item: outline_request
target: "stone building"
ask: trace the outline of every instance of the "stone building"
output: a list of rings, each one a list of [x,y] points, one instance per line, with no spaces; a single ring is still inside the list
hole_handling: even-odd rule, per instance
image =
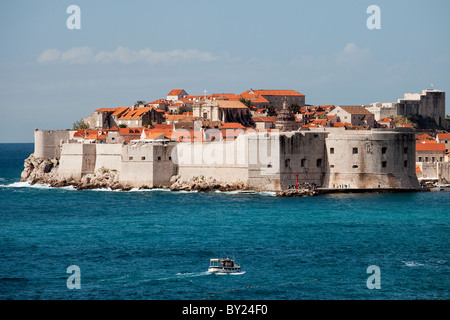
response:
[[[267,108],[271,106],[275,107],[277,110],[281,110],[284,101],[286,100],[289,106],[293,104],[297,104],[301,107],[305,107],[305,95],[298,92],[294,90],[255,90],[251,89],[241,94],[240,97],[251,101],[252,105],[253,105],[259,108]]]
[[[235,100],[225,100],[217,99],[214,101],[206,99],[193,103],[193,117],[201,118],[207,121],[233,122],[237,122],[245,126],[252,126],[254,125],[249,108],[239,101]]]
[[[275,128],[282,132],[289,131],[294,131],[298,130],[299,126],[299,122],[296,122],[296,119],[293,113],[289,108],[287,103],[287,99],[283,103],[282,109],[278,112],[276,119],[277,119],[275,123]]]
[[[409,115],[418,115],[424,117],[428,117],[435,120],[436,124],[445,128],[446,129],[450,128],[448,121],[445,120],[445,92],[438,90],[431,89],[427,90],[423,90],[422,93],[405,93],[403,99],[400,99],[396,102],[379,102],[373,103],[369,106],[365,107],[374,114],[377,121],[385,117],[393,117],[401,115],[405,117]]]
[[[444,143],[436,143],[435,141],[425,142],[416,143],[416,162],[443,162],[445,158],[446,152],[446,147]]]
[[[339,106],[334,109],[327,114],[330,116],[335,115],[339,118],[341,122],[346,122],[356,126],[364,126],[372,129],[375,125],[375,121],[374,114],[372,113],[362,106]]]

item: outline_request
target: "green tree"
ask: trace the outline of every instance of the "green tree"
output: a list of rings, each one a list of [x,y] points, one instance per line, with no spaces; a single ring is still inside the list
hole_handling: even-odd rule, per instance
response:
[[[146,101],[141,100],[137,100],[139,101],[136,101],[135,105],[137,106],[141,105],[145,105],[146,103]]]
[[[246,99],[242,97],[238,100],[249,108],[251,107],[251,100]]]
[[[267,116],[277,116],[276,108],[273,106],[271,106],[267,108]]]
[[[90,129],[90,128],[89,124],[83,121],[83,119],[79,119],[81,120],[75,122],[74,124],[73,122],[73,130],[86,129]]]
[[[119,128],[127,128],[127,124],[121,124],[120,123]]]
[[[180,107],[178,108],[176,113],[179,115],[184,114],[182,113],[187,112],[190,110],[184,107]]]
[[[289,107],[290,110],[295,114],[299,113],[300,112],[300,108],[301,108],[298,104],[294,103],[296,104],[291,104]]]

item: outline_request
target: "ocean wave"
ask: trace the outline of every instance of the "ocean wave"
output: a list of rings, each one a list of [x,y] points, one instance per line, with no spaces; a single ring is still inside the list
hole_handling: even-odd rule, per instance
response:
[[[59,188],[51,187],[51,184],[41,184],[35,183],[37,184],[31,184],[30,180],[25,182],[16,182],[9,184],[5,185],[0,183],[0,187],[7,188],[24,188],[43,189],[52,189],[71,190],[77,190],[72,186],[57,187]]]
[[[24,182],[15,182],[7,185],[1,184],[0,187],[9,188],[30,188],[43,189],[47,189],[51,188],[49,184],[32,184],[28,181]]]

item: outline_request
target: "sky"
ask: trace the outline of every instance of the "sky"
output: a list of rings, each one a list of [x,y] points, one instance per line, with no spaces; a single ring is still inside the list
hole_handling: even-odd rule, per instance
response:
[[[407,94],[432,88],[450,92],[450,0],[413,1],[409,0],[277,1],[230,0],[224,1],[205,0],[197,1],[167,0],[163,1],[65,0],[16,0],[0,2],[0,108],[2,123],[0,127],[0,143],[34,142],[34,129],[71,129],[74,122],[91,114],[96,109],[130,106],[138,100],[151,101],[164,97],[173,89],[185,89],[189,94],[218,93],[241,93],[250,89],[290,89],[305,94],[306,104],[360,105],[375,102],[393,102]],[[373,22],[373,12],[366,9],[375,4],[380,10],[379,29],[368,29],[367,21]],[[73,20],[74,11],[67,10],[72,4],[80,7],[79,20]],[[79,21],[80,29],[68,29],[68,25]],[[450,113],[447,93],[446,114]]]

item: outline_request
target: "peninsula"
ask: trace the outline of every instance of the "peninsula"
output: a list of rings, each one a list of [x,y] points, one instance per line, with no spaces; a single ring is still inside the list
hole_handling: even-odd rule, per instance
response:
[[[430,90],[389,105],[380,103],[364,106],[311,106],[305,104],[305,95],[293,90],[250,90],[238,95],[233,94],[189,95],[184,89],[170,91],[166,98],[147,103],[141,100],[130,107],[100,108],[67,130],[35,130],[35,151],[25,161],[21,180],[33,183],[47,183],[55,187],[71,185],[78,189],[107,188],[123,190],[134,188],[169,188],[173,190],[224,191],[237,190],[270,191],[276,192],[297,189],[307,186],[324,190],[397,190],[416,191],[421,189],[417,175],[416,132],[406,117],[416,115],[430,120],[444,132],[449,126],[445,116],[445,91]],[[449,163],[440,158],[441,179],[450,180]],[[405,119],[404,123],[397,121],[401,117]]]

